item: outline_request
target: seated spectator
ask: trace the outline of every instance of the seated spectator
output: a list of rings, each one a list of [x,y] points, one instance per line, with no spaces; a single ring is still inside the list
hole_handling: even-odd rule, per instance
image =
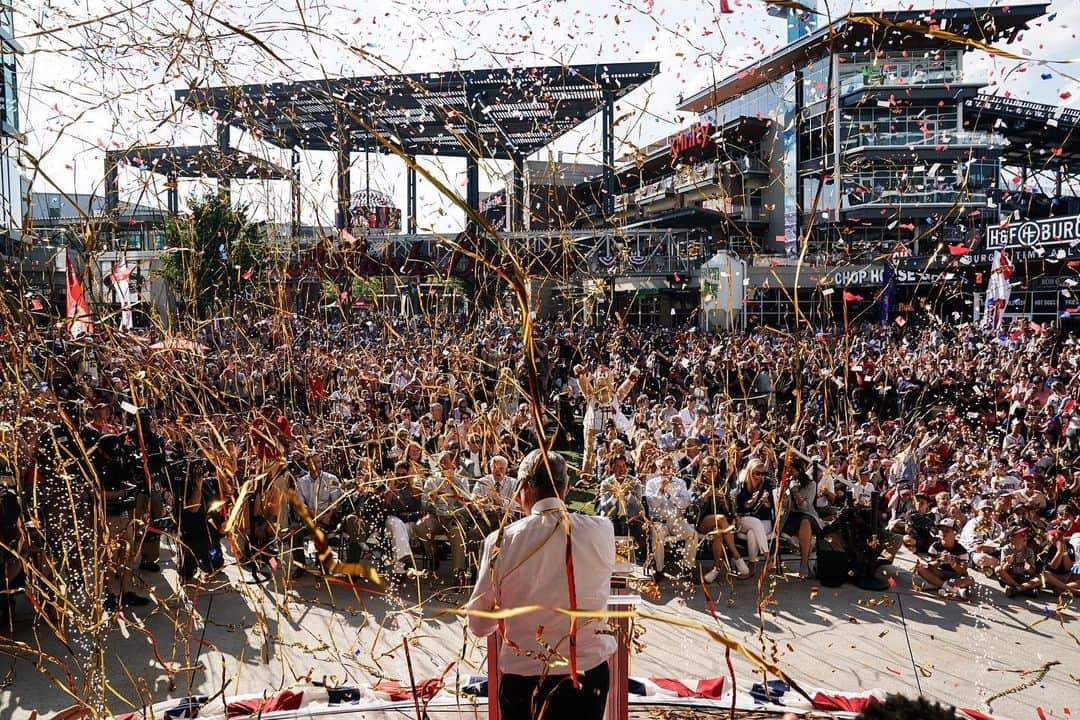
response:
[[[472,486],[472,495],[483,517],[485,526],[483,530],[485,535],[498,527],[503,522],[512,506],[517,484],[515,479],[508,476],[508,459],[500,455],[494,455],[489,462],[490,472],[477,480]]]
[[[855,483],[851,485],[850,489],[852,506],[860,508],[870,508],[872,504],[873,493],[877,490],[871,481],[869,473],[859,473]]]
[[[1057,506],[1054,514],[1055,524],[1062,529],[1064,535],[1076,554],[1080,557],[1080,516],[1072,506],[1063,502]]]
[[[395,466],[393,474],[388,478],[383,497],[386,515],[384,529],[390,541],[392,560],[391,574],[397,576],[404,575],[411,568],[415,568],[415,562],[412,555],[411,541],[419,538],[419,524],[422,514],[422,492],[407,462],[399,461]]]
[[[913,498],[913,493],[910,488],[904,487],[892,492],[888,502],[888,510],[889,514],[888,527],[891,532],[906,533],[910,518],[917,506],[916,502]],[[929,513],[929,502],[927,498],[927,513]]]
[[[647,554],[645,526],[646,521],[642,500],[643,491],[640,481],[635,477],[630,475],[627,461],[624,455],[615,455],[610,462],[611,473],[601,482],[598,503],[598,513],[611,518],[616,536],[629,536],[635,538],[639,562],[643,561]]]
[[[468,507],[471,497],[471,489],[456,471],[456,453],[449,449],[439,455],[437,470],[424,483],[424,505],[425,515],[419,523],[418,536],[428,549],[433,551],[433,538],[440,533],[445,534],[450,542],[453,580],[461,585],[469,582],[467,566],[467,543],[472,542],[478,543],[483,537],[480,526]]]
[[[811,576],[811,569],[809,565],[809,557],[814,537],[821,531],[822,523],[815,506],[816,501],[820,494],[818,484],[815,480],[820,465],[815,463],[809,470],[814,474],[800,473],[790,482],[789,493],[791,503],[783,525],[783,530],[786,534],[796,536],[798,541],[800,557],[799,577],[805,579]]]
[[[931,511],[935,524],[938,524],[944,519],[953,517],[951,503],[951,497],[948,491],[939,491],[935,493],[931,493],[924,489],[923,491],[928,495],[932,495],[934,501],[934,505]]]
[[[711,583],[718,577],[724,564],[725,547],[738,578],[748,578],[751,573],[746,561],[742,558],[735,544],[734,531],[729,521],[734,517],[730,496],[720,482],[718,461],[714,457],[704,456],[700,462],[700,471],[691,488],[690,523],[703,535],[711,538],[713,566],[703,577],[705,583]]]
[[[944,598],[956,597],[962,599],[967,599],[970,587],[974,585],[974,580],[967,574],[968,552],[958,541],[955,523],[951,518],[945,518],[938,527],[940,537],[931,544],[928,551],[930,558],[927,562],[921,559],[916,562],[915,569],[918,576],[932,588],[938,590],[938,594]]]
[[[738,516],[737,521],[738,530],[746,534],[748,549],[748,560],[752,563],[757,562],[759,557],[769,555],[769,538],[774,520],[772,484],[767,480],[764,463],[759,458],[751,458],[739,475],[738,484],[735,494],[735,508]]]
[[[669,419],[667,427],[667,431],[663,433],[658,433],[657,441],[661,450],[666,451],[671,451],[676,449],[686,437],[683,422],[678,415],[674,415]]]
[[[930,496],[919,492],[915,497],[915,509],[908,514],[905,530],[905,544],[916,553],[926,553],[934,540],[934,531],[937,521],[934,514],[930,508]]]
[[[342,515],[343,507],[340,502],[344,494],[339,477],[323,470],[324,457],[320,454],[314,453],[307,457],[307,471],[296,480],[297,492],[319,526],[326,530],[336,529]]]
[[[1077,564],[1075,551],[1068,541],[1065,527],[1052,527],[1047,532],[1047,542],[1039,561],[1043,568],[1042,577],[1044,586],[1056,594],[1069,593],[1075,594],[1080,592],[1080,568]]]
[[[1008,544],[1001,549],[1001,563],[996,567],[995,572],[1008,597],[1014,597],[1020,593],[1035,598],[1042,582],[1035,565],[1035,553],[1028,543],[1028,527],[1017,526],[1010,529],[1008,533]]]
[[[306,459],[307,471],[296,480],[297,493],[319,528],[326,532],[335,531],[346,514],[342,501],[344,494],[339,477],[323,469],[324,456],[313,452]],[[306,556],[305,547],[307,534],[298,528],[296,534],[292,536],[292,558],[293,562],[292,577],[298,579],[305,574]]]
[[[1014,501],[1031,508],[1038,513],[1043,513],[1046,509],[1048,505],[1048,500],[1040,485],[1038,478],[1033,474],[1029,474],[1023,479],[1021,489],[1015,493]]]
[[[685,542],[683,565],[684,570],[692,568],[696,557],[698,540],[697,532],[687,521],[684,514],[690,502],[689,490],[682,479],[674,475],[674,463],[668,455],[662,455],[656,462],[657,474],[647,481],[646,496],[653,548],[654,576],[657,581],[665,580],[665,545],[668,540],[681,540]]]
[[[966,522],[960,534],[959,541],[971,552],[971,566],[980,570],[986,570],[994,568],[998,565],[1001,552],[998,540],[1004,533],[1004,529],[994,516],[994,505],[988,500],[981,500],[976,504],[977,515]]]

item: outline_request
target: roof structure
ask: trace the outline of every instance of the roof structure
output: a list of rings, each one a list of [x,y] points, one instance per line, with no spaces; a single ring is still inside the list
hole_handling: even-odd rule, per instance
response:
[[[941,46],[949,41],[928,36],[917,29],[932,25],[942,30],[983,43],[989,43],[1012,37],[1028,27],[1028,23],[1045,14],[1050,3],[1040,2],[1033,4],[1014,4],[1009,6],[936,8],[932,10],[912,10],[889,13],[870,12],[852,13],[840,18],[793,43],[789,44],[709,87],[681,101],[677,107],[678,111],[700,113],[766,82],[770,82],[798,67],[832,52],[849,52],[865,39],[873,37],[872,45],[877,49]],[[889,27],[898,23],[901,28]]]
[[[260,139],[283,148],[309,150],[378,150],[384,147],[375,133],[408,154],[506,159],[527,156],[601,111],[605,102],[626,95],[659,73],[659,63],[611,63],[603,64],[501,69],[361,77],[178,90],[175,98],[188,107],[253,131]]]
[[[1009,145],[1000,153],[1004,162],[1012,166],[1045,167],[1066,165],[1074,167],[1080,164],[1080,110],[1001,96],[982,94],[964,101],[964,127],[1002,134],[1010,140]]]
[[[195,146],[148,146],[134,147],[121,151],[110,151],[110,157],[115,162],[126,161],[129,166],[177,178],[265,179],[270,180],[288,179],[292,175],[289,171],[277,165],[249,153],[233,148],[222,148],[215,145],[199,145]]]

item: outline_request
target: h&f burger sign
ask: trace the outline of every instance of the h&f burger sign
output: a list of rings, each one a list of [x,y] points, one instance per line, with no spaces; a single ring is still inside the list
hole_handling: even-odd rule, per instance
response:
[[[1024,248],[1062,244],[1080,244],[1080,215],[1014,223],[1002,226],[988,227],[986,231],[986,247],[993,249]]]

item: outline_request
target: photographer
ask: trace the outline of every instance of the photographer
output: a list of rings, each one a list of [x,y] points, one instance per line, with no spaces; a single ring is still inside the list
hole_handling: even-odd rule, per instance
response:
[[[168,483],[167,470],[168,458],[164,441],[153,427],[153,417],[149,409],[141,408],[136,413],[135,423],[122,438],[122,447],[127,477],[135,491],[135,503],[132,509],[132,516],[135,522],[134,537],[140,560],[139,569],[145,572],[160,572],[160,551],[161,531],[165,530],[168,522],[165,516],[163,492]]]
[[[105,607],[106,611],[115,611],[121,606],[142,606],[150,603],[149,599],[129,590],[132,574],[132,566],[136,553],[137,528],[136,518],[138,499],[141,488],[131,481],[132,473],[126,460],[127,449],[123,439],[116,435],[102,435],[94,447],[87,449],[98,476],[103,495],[102,502],[98,507],[103,507],[107,532],[107,592]]]
[[[213,500],[220,497],[214,467],[201,457],[185,457],[173,464],[172,478],[181,478],[183,482],[174,482],[174,518],[177,524],[177,571],[182,582],[192,582],[199,570],[211,575],[225,564],[221,548],[221,535],[219,529],[224,521],[224,516],[220,514],[211,521],[208,509]]]
[[[14,593],[25,586],[25,570],[23,566],[21,534],[19,525],[21,510],[17,495],[13,490],[0,484],[0,634],[11,635],[13,630],[11,623],[13,617]]]

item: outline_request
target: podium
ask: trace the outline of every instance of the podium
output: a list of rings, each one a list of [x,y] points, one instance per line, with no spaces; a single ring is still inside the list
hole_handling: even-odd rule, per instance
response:
[[[633,632],[633,617],[616,617],[609,620],[617,642],[617,649],[608,659],[610,680],[604,720],[628,720],[628,689],[630,640]],[[487,637],[488,720],[500,720],[499,693],[500,678],[499,657],[501,642],[497,632]],[[619,573],[612,576],[608,608],[611,612],[625,612],[636,608],[641,600],[640,596],[630,585],[630,573]]]

